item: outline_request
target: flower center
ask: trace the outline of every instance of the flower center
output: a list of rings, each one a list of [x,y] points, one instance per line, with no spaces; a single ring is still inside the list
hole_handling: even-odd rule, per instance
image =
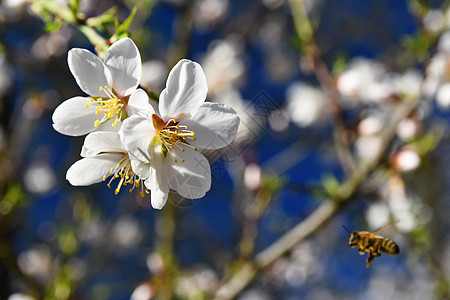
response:
[[[90,98],[90,102],[98,104],[96,109],[95,114],[98,115],[104,112],[103,118],[97,119],[94,123],[95,128],[100,124],[110,119],[116,118],[115,119],[112,124],[114,128],[120,120],[122,120],[124,109],[126,103],[124,99],[119,98],[108,86],[101,87],[99,89],[100,91],[104,91],[107,97],[100,97],[96,98],[92,97]],[[86,104],[86,108],[90,108],[88,104]]]
[[[116,195],[119,193],[122,186],[126,186],[128,184],[133,184],[129,190],[130,193],[136,188],[142,187],[140,194],[144,198],[144,188],[140,183],[141,179],[132,171],[131,162],[129,158],[128,154],[124,154],[123,159],[113,168],[103,176],[103,181],[106,181],[106,178],[112,175],[112,176],[107,185],[111,189],[111,184],[114,179],[121,178],[115,190]],[[147,194],[149,192],[146,190]]]
[[[185,152],[187,146],[188,147],[193,148],[194,151],[198,151],[198,149],[190,144],[190,142],[195,142],[197,138],[193,137],[194,135],[194,131],[189,130],[187,126],[179,124],[175,119],[171,119],[166,122],[157,115],[153,113],[152,117],[153,125],[158,132],[159,140],[163,147],[163,153],[166,158],[168,153],[171,156],[175,163],[178,163],[178,161],[185,162],[185,160],[180,157],[175,150],[176,148],[182,151],[180,152]]]

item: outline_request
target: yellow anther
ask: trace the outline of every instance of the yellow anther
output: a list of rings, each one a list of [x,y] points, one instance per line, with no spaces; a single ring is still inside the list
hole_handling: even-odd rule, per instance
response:
[[[97,119],[94,123],[94,126],[97,127],[100,123],[99,119],[98,121]]]
[[[90,107],[87,103],[85,106],[85,108],[89,108]]]

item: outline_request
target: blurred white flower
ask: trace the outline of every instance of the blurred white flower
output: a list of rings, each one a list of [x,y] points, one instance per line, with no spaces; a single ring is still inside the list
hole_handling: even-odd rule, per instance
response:
[[[396,131],[397,135],[403,140],[408,140],[414,137],[418,134],[420,130],[420,126],[419,122],[415,119],[411,118],[406,118],[402,120],[401,120],[397,126]]]
[[[440,37],[438,42],[437,47],[438,52],[444,53],[446,54],[450,54],[450,30],[446,30],[448,31],[443,32]]]
[[[143,233],[136,219],[131,216],[122,216],[115,225],[113,229],[112,235],[112,239],[121,247],[129,249],[134,247],[139,244],[143,236]]]
[[[390,210],[388,206],[384,203],[380,202],[382,203],[379,203],[371,204],[367,210],[365,214],[365,217],[369,227],[375,230],[389,223],[390,214]]]
[[[271,129],[276,132],[282,132],[286,131],[289,127],[290,119],[285,109],[276,109],[274,110],[273,110],[269,113],[268,122]]]
[[[168,71],[167,67],[165,63],[159,60],[151,60],[143,63],[142,67],[141,86],[148,88],[157,92],[159,92],[164,88],[164,84],[167,77]]]
[[[236,36],[231,36],[224,40],[216,40],[211,43],[206,54],[201,61],[201,64],[205,73],[208,85],[208,93],[211,95],[217,95],[241,83],[244,75],[244,64],[241,57],[241,49],[242,47],[240,39]]]
[[[289,87],[286,93],[287,102],[286,111],[293,123],[301,127],[308,127],[318,122],[326,117],[325,99],[323,93],[320,89],[304,83],[295,83]]]
[[[164,270],[164,263],[161,254],[157,252],[151,252],[153,253],[149,253],[146,259],[146,263],[147,267],[152,274],[161,274]]]
[[[198,29],[203,30],[209,30],[218,22],[223,19],[226,14],[228,10],[228,0],[196,0],[194,7],[193,5],[193,10],[194,22]]]
[[[372,116],[371,116],[364,118],[358,125],[358,133],[361,135],[366,135],[364,136],[378,134],[381,130],[383,125],[380,119]]]
[[[24,182],[26,187],[29,192],[36,194],[45,194],[51,191],[55,187],[56,183],[56,176],[54,170],[45,162],[41,161],[37,161],[32,164],[26,171],[24,175]]]
[[[347,68],[338,78],[336,85],[339,92],[343,95],[353,100],[372,101],[378,101],[385,98],[387,91],[384,90],[384,87],[381,83],[381,78],[386,72],[385,67],[380,63],[373,60],[362,58],[354,58],[349,64]]]
[[[423,80],[422,74],[418,70],[410,69],[401,74],[398,74],[393,82],[394,88],[394,92],[400,96],[405,97],[403,98],[411,99],[419,96],[419,94],[421,91],[421,87]]]
[[[219,94],[215,95],[212,100],[213,102],[222,103],[228,106],[233,108],[236,112],[240,120],[240,122],[234,143],[238,145],[247,141],[255,139],[260,133],[264,126],[265,121],[261,115],[257,113],[251,102],[246,102],[242,97],[240,93],[235,89],[228,89],[223,91]]]
[[[414,170],[420,165],[421,159],[419,155],[415,150],[407,148],[400,150],[394,154],[391,158],[391,162],[392,166],[401,172],[408,172]]]
[[[136,287],[131,296],[130,295],[130,300],[148,300],[152,299],[155,293],[155,292],[149,284],[145,283],[143,283]]]
[[[196,283],[202,291],[211,292],[209,293],[214,292],[217,288],[219,281],[218,275],[210,268],[204,267],[197,270],[196,270],[192,276]]]
[[[450,83],[443,83],[439,88],[436,95],[436,100],[438,105],[443,109],[449,109],[450,107]]]
[[[431,32],[436,33],[440,31],[444,28],[445,23],[445,19],[444,15],[442,11],[438,9],[430,9],[426,14],[424,18],[423,19],[423,24],[425,28],[426,29]]]
[[[9,296],[7,300],[35,300],[35,298],[31,296],[25,294],[19,293],[14,293]]]
[[[368,160],[372,159],[378,155],[380,154],[381,148],[383,142],[380,136],[378,135],[370,135],[366,136],[359,136],[355,143],[355,150],[357,155],[360,160]]]
[[[255,191],[257,190],[261,187],[262,181],[262,172],[260,167],[256,164],[250,164],[245,167],[244,176],[244,183],[248,190]]]
[[[429,98],[436,98],[437,104],[442,108],[447,110],[450,106],[450,84],[449,86],[450,78],[450,31],[448,30],[441,35],[438,42],[437,52],[430,60],[426,68],[426,75],[423,86],[425,96]]]
[[[20,268],[25,274],[32,276],[44,282],[51,276],[53,260],[48,246],[40,245],[24,251],[19,254],[17,261]]]

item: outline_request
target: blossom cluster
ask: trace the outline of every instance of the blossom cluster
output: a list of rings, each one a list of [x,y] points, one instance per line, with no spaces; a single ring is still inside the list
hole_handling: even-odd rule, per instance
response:
[[[123,186],[130,186],[130,192],[135,188],[141,188],[141,195],[150,190],[152,207],[160,209],[165,205],[170,189],[174,190],[184,197],[191,199],[202,198],[211,186],[211,172],[208,160],[200,153],[199,149],[216,149],[224,147],[234,140],[239,124],[239,118],[233,109],[224,104],[205,102],[208,90],[206,79],[202,68],[198,63],[185,59],[180,60],[169,73],[165,88],[161,93],[157,105],[152,105],[146,91],[139,88],[142,72],[140,53],[133,41],[127,37],[114,42],[106,53],[103,61],[88,50],[76,48],[69,50],[68,61],[69,68],[81,90],[90,96],[76,96],[65,101],[56,108],[53,115],[53,127],[60,133],[71,136],[86,135],[81,153],[82,158],[76,162],[68,169],[66,177],[73,186],[82,186],[109,180],[108,187],[116,178],[118,182],[115,191],[117,195]]]

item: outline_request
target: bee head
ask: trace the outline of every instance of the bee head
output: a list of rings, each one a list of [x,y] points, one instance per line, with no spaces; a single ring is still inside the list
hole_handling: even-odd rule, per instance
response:
[[[355,232],[351,233],[349,240],[349,246],[352,247],[357,246],[359,239],[360,241],[360,236],[358,232]]]

